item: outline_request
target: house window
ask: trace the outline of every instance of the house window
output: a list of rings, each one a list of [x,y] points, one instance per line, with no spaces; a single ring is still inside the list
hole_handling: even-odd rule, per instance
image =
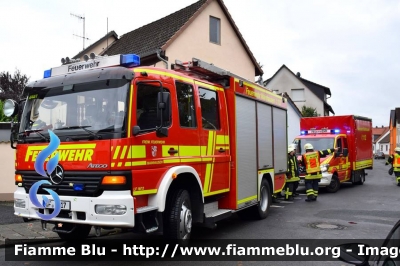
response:
[[[210,42],[217,44],[220,44],[221,42],[221,25],[220,20],[221,19],[210,16]]]
[[[380,145],[380,151],[383,151],[383,145]]]
[[[291,99],[295,102],[303,101],[303,102],[305,101],[304,90],[305,89],[292,89],[291,92]]]
[[[386,151],[388,151],[388,145],[386,145]]]

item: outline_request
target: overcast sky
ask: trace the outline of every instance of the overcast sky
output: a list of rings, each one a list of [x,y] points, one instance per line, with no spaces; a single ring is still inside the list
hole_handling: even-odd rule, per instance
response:
[[[388,126],[390,110],[400,106],[399,88],[400,80],[400,0],[352,0],[319,1],[299,0],[294,1],[280,0],[249,0],[245,1],[225,0],[224,2],[255,57],[263,65],[264,79],[269,78],[284,64],[295,73],[300,72],[302,77],[331,89],[332,96],[328,101],[337,115],[354,114],[372,118],[374,126]],[[42,78],[44,70],[59,66],[61,58],[75,55],[84,48],[82,39],[73,35],[83,36],[83,20],[73,17],[71,13],[85,17],[85,34],[90,40],[85,40],[85,48],[107,34],[107,17],[109,30],[114,30],[119,36],[174,12],[197,1],[187,0],[105,1],[101,0],[35,1],[10,0],[0,2],[1,15],[0,20],[0,72],[7,71],[13,73],[17,69],[30,77],[30,81]]]

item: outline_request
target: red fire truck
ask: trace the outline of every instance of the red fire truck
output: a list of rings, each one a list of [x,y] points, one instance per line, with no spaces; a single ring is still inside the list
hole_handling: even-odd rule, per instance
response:
[[[39,203],[42,196],[48,194],[43,188],[53,189],[61,198],[61,210],[58,216],[42,223],[55,223],[53,230],[63,239],[86,238],[93,225],[99,235],[101,228],[128,228],[146,233],[159,232],[172,239],[186,239],[190,237],[192,225],[214,226],[216,222],[237,212],[241,215],[250,215],[260,219],[267,218],[271,201],[271,195],[281,191],[284,185],[287,166],[287,116],[285,99],[258,85],[198,59],[185,63],[177,62],[172,65],[172,70],[152,67],[140,66],[140,57],[131,54],[104,57],[85,56],[85,61],[62,60],[64,65],[45,71],[43,79],[28,84],[24,92],[27,96],[27,100],[19,103],[7,99],[5,114],[16,118],[18,122],[13,125],[12,145],[16,150],[16,171],[15,214],[25,218],[39,219],[37,212],[50,214],[55,205],[50,203],[46,208],[36,208],[29,199],[28,194],[33,183],[46,178],[37,174],[34,165],[38,153],[49,145],[49,129],[58,136],[61,144],[51,156],[60,155],[57,167],[47,178],[52,184],[42,185],[38,191]]]
[[[320,159],[321,171],[323,175],[319,185],[321,187],[326,187],[327,191],[333,193],[338,191],[342,182],[349,182],[362,185],[365,180],[365,169],[373,169],[372,136],[372,119],[353,115],[338,116],[316,117],[301,118],[300,123],[301,135],[295,138],[294,142],[297,146],[297,155],[304,153],[303,148],[307,142],[313,145],[314,150],[323,150],[335,147],[339,148],[338,152]],[[304,185],[304,174],[301,178],[300,185]]]

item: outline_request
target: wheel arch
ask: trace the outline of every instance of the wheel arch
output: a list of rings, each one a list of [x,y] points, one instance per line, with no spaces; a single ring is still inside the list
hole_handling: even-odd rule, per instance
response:
[[[148,202],[150,206],[157,206],[160,213],[165,211],[166,204],[168,197],[172,191],[182,188],[188,190],[190,195],[193,217],[194,222],[202,221],[202,217],[204,206],[204,200],[202,187],[200,178],[197,172],[193,167],[187,166],[177,166],[171,168],[165,173],[161,182],[158,188],[157,193],[149,196]]]

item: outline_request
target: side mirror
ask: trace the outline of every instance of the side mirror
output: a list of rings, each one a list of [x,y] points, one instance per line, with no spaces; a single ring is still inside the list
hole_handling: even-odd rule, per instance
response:
[[[157,117],[159,120],[162,116],[162,121],[168,121],[170,120],[171,112],[171,108],[170,93],[168,92],[160,92],[158,93],[157,102]]]
[[[369,247],[369,245],[358,243],[352,243],[348,244],[343,244],[338,246],[340,249],[340,253],[339,260],[343,261],[347,263],[355,265],[360,266],[368,265],[369,256],[367,255],[359,255],[359,245],[363,246],[364,247]]]
[[[139,135],[138,134],[140,131],[140,127],[136,125],[136,126],[133,127],[132,132],[133,136]]]
[[[4,103],[3,108],[3,112],[6,117],[11,117],[15,116],[18,112],[18,108],[19,106],[17,102],[11,99],[7,99]]]

